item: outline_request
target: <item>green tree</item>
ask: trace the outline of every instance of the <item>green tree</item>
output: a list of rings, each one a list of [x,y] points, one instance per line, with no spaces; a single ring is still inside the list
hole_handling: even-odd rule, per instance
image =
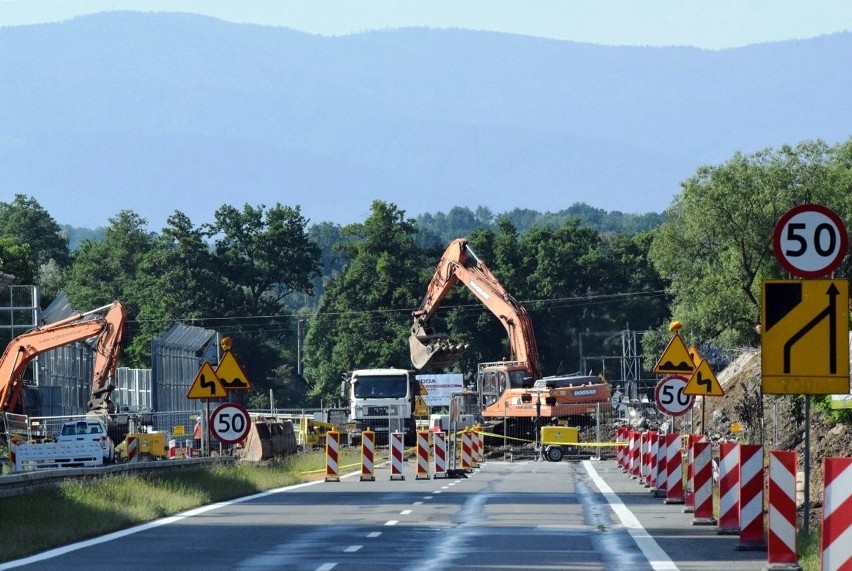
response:
[[[342,374],[355,368],[385,367],[392,366],[407,368],[410,362],[407,340],[411,323],[411,311],[421,300],[428,282],[423,269],[433,267],[414,242],[415,222],[394,204],[374,200],[369,217],[362,223],[344,227],[340,249],[347,266],[341,276],[330,281],[318,312],[313,318],[305,340],[305,375],[311,386],[309,395],[317,404],[320,399],[339,398],[339,384]]]
[[[739,153],[723,165],[702,167],[682,185],[683,189],[666,212],[667,221],[657,229],[651,249],[651,260],[661,275],[670,280],[673,299],[672,316],[684,323],[685,338],[691,343],[712,343],[722,348],[730,348],[758,342],[755,327],[760,315],[760,284],[762,279],[779,278],[784,275],[772,252],[772,232],[780,217],[793,206],[805,203],[819,203],[849,215],[849,186],[848,167],[838,167],[838,161],[845,148],[831,148],[821,141],[807,141],[793,147],[785,146],[779,149],[765,149],[750,155]],[[845,188],[831,183],[845,178]]]
[[[20,241],[12,236],[0,236],[0,272],[8,274],[14,275],[16,279],[16,283],[23,284],[31,284],[35,283],[35,278],[31,261],[30,245]]]

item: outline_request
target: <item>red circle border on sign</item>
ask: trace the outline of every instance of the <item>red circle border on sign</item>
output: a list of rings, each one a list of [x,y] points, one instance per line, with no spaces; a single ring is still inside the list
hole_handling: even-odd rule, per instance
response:
[[[816,204],[804,204],[792,208],[783,215],[774,228],[773,237],[773,248],[777,260],[790,274],[804,278],[818,278],[831,273],[841,264],[848,250],[848,233],[844,222],[836,212],[824,206]],[[802,212],[817,212],[829,218],[837,227],[840,232],[840,245],[837,257],[824,268],[818,271],[809,271],[798,268],[789,262],[786,257],[780,254],[783,229],[789,220]]]
[[[208,423],[211,434],[220,442],[224,444],[235,444],[245,439],[250,431],[251,427],[251,418],[246,408],[238,403],[226,402],[218,406],[211,414]],[[246,428],[243,434],[238,439],[226,439],[219,435],[215,428],[215,422],[211,422],[223,408],[235,408],[245,415],[246,419]]]
[[[675,417],[684,415],[690,410],[692,409],[695,403],[695,398],[693,395],[689,395],[691,402],[692,403],[681,412],[674,414],[664,409],[660,404],[660,399],[659,395],[660,389],[666,381],[675,378],[681,380],[686,385],[690,381],[685,376],[673,374],[666,376],[658,382],[655,388],[655,403],[660,411],[669,416]]]

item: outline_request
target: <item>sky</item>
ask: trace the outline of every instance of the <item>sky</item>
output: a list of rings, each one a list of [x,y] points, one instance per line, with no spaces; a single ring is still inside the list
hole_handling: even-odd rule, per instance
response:
[[[380,29],[404,27],[460,28],[494,31],[606,45],[669,46],[691,46],[715,50],[766,42],[808,38],[852,29],[852,3],[848,0],[419,0],[0,0],[0,26],[33,24],[66,20],[82,14],[114,10],[165,11],[199,13],[234,22],[286,27],[321,35],[342,35]]]

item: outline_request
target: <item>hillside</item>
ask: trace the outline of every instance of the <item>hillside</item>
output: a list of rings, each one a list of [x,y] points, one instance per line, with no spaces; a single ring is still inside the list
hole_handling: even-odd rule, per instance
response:
[[[337,37],[320,37],[285,29],[233,23],[187,14],[111,12],[50,24],[0,28],[0,107],[0,168],[5,192],[33,195],[63,224],[96,228],[121,209],[134,209],[159,229],[173,210],[185,211],[195,223],[207,222],[220,204],[299,204],[310,220],[346,223],[363,219],[373,199],[393,201],[412,215],[483,205],[498,213],[520,207],[555,212],[578,202],[622,212],[662,212],[699,165],[726,161],[733,153],[821,138],[833,144],[851,136],[845,117],[852,78],[847,59],[852,50],[852,33],[718,51],[683,48],[609,47],[469,30],[400,29]]]

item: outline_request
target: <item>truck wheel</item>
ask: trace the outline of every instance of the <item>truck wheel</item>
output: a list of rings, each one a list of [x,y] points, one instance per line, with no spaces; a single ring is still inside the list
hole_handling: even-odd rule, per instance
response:
[[[548,460],[552,462],[560,462],[563,456],[563,452],[560,446],[551,446],[546,449],[545,453]]]

